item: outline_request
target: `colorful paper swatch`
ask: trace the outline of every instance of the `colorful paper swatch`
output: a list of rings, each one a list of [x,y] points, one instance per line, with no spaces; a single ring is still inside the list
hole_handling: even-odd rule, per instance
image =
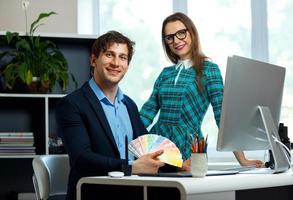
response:
[[[181,153],[177,147],[172,141],[165,137],[159,135],[153,134],[146,134],[141,136],[130,142],[128,146],[128,150],[135,156],[138,158],[143,155],[147,153],[151,153],[160,150],[164,150],[164,153],[158,157],[161,161],[174,166],[178,167],[182,167],[183,162]]]

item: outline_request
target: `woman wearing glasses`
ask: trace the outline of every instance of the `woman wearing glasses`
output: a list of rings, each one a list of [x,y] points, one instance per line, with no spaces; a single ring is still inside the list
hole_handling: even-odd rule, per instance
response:
[[[162,135],[168,138],[175,143],[181,152],[184,162],[182,170],[189,170],[189,158],[191,154],[191,142],[194,137],[203,138],[201,126],[204,116],[210,104],[212,105],[215,119],[218,126],[220,122],[221,107],[223,96],[223,83],[221,74],[219,68],[215,63],[211,62],[207,56],[205,56],[201,49],[198,33],[194,24],[190,18],[182,13],[174,13],[166,18],[163,22],[162,29],[162,41],[163,47],[168,57],[174,65],[169,67],[164,68],[155,82],[152,94],[148,100],[142,107],[140,111],[141,119],[146,127],[151,125],[156,114],[160,111],[159,118],[155,125],[151,128],[150,133]],[[235,155],[241,165],[252,165],[261,166],[263,162],[256,160],[247,160],[242,152],[234,152]]]

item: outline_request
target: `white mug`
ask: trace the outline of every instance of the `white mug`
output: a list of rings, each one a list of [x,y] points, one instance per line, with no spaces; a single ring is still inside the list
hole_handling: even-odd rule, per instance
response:
[[[191,156],[191,162],[190,167],[191,173],[193,177],[202,177],[206,176],[206,175],[208,168],[208,163],[207,154],[205,153],[192,153]]]

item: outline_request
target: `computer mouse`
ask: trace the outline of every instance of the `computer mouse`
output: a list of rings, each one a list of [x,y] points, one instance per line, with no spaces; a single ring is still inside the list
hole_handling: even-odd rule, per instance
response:
[[[124,175],[124,173],[120,171],[110,171],[112,172],[108,172],[108,174],[110,177],[119,178],[123,177]]]

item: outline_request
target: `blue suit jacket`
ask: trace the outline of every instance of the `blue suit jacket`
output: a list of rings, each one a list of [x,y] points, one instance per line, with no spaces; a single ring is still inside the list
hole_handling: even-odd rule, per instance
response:
[[[111,129],[101,105],[88,83],[85,83],[81,88],[68,95],[60,100],[57,106],[55,115],[58,129],[58,133],[62,140],[69,155],[71,169],[69,177],[68,192],[68,199],[75,199],[76,187],[77,182],[81,177],[88,176],[93,176],[106,175],[110,171],[122,171],[122,165],[126,161],[120,159],[120,155],[113,136]],[[126,105],[133,129],[133,139],[148,132],[147,131],[141,121],[136,104],[128,96],[124,95],[123,103]]]

